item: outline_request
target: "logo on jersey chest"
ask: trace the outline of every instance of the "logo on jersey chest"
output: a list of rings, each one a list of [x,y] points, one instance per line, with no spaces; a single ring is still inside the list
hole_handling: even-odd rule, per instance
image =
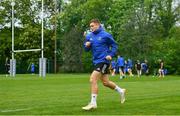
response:
[[[97,40],[100,41],[102,40],[102,37],[97,37]],[[90,41],[93,41],[93,38],[90,38]]]
[[[101,41],[102,39],[102,37],[98,37],[97,40]]]

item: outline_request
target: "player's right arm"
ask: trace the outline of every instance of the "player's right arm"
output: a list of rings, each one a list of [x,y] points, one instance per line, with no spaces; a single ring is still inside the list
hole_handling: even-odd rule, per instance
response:
[[[91,45],[90,38],[87,34],[86,37],[86,38],[84,42],[84,47],[85,51],[89,51],[91,49]]]

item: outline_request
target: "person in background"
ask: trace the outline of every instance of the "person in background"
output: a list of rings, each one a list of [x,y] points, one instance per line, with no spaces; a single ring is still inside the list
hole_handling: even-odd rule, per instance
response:
[[[9,75],[10,71],[10,59],[7,57],[6,56],[5,65],[6,77]]]
[[[141,64],[139,60],[138,59],[135,65],[135,68],[137,72],[138,77],[142,76],[141,75],[141,71],[142,69],[141,68]]]
[[[141,65],[142,69],[142,73],[146,75],[150,74],[149,73],[149,70],[148,61],[145,59],[143,63]]]
[[[34,75],[35,73],[35,64],[33,62],[31,65],[31,74]]]
[[[110,71],[112,76],[115,76],[116,68],[116,61],[114,60],[111,61]]]
[[[34,63],[30,63],[27,69],[27,71],[31,70],[30,71],[33,76],[35,73],[35,64]]]
[[[134,76],[132,72],[133,64],[131,59],[128,59],[127,64],[129,76],[132,77]]]
[[[159,62],[159,71],[158,69],[159,74],[159,78],[162,78],[160,77],[164,78],[164,63],[162,59],[160,59]]]
[[[126,73],[128,73],[128,63],[126,59],[124,62],[124,72],[123,70],[124,74],[124,77],[126,77]]]
[[[118,78],[123,79],[125,77],[124,72],[124,61],[125,63],[123,56],[118,56],[117,63],[119,69],[119,73],[120,77]]]

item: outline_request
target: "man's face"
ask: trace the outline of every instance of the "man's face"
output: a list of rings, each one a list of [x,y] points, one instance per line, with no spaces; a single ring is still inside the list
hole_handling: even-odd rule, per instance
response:
[[[95,23],[93,22],[91,23],[90,24],[90,28],[92,32],[96,31],[99,27],[100,26],[99,23]]]

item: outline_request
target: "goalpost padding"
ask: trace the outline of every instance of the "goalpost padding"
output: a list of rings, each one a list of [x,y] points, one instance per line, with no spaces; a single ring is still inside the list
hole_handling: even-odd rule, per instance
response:
[[[10,76],[15,77],[16,73],[16,60],[14,59],[10,59]]]
[[[45,77],[46,75],[46,58],[39,58],[39,76],[41,77]]]
[[[46,58],[39,58],[39,76],[42,77],[46,77]],[[16,73],[16,59],[10,59],[10,76],[15,77]]]

